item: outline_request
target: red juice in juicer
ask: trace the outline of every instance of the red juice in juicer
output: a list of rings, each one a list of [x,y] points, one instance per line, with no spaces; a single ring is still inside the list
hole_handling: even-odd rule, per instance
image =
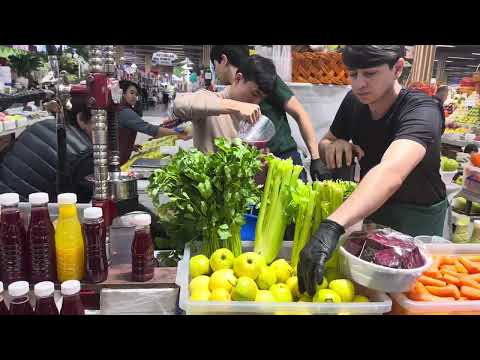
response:
[[[80,292],[81,286],[79,280],[69,280],[61,283],[61,291],[63,298],[62,307],[59,315],[85,315],[85,309],[81,300],[80,296]]]
[[[105,223],[102,217],[103,213],[102,208],[96,207],[92,207],[84,210],[82,227],[85,241],[85,252],[84,250],[86,271],[85,274],[85,280],[90,283],[99,283],[105,281],[108,276],[108,265],[106,253],[106,230]]]
[[[5,193],[0,196],[1,215],[0,216],[0,257],[2,273],[2,281],[6,286],[14,282],[26,279],[26,260],[25,262],[26,251],[25,247],[26,233],[20,214],[18,206],[19,202],[19,195],[15,193]]]
[[[0,281],[0,316],[9,314],[9,311],[4,300],[3,293],[4,289],[3,286],[3,282]]]
[[[30,222],[27,233],[27,240],[26,244],[27,248],[27,267],[29,270],[29,279],[31,283],[37,283],[45,281],[56,281],[56,263],[55,240],[55,231],[49,215],[48,207],[49,197],[47,193],[33,193],[29,195],[29,201],[31,205],[31,215]]]
[[[36,297],[35,315],[59,315],[59,312],[54,300],[54,283],[50,281],[45,281],[37,283],[34,287],[34,293]]]
[[[30,300],[28,295],[29,291],[29,283],[25,281],[18,281],[10,284],[8,288],[9,295],[11,296],[10,307],[10,315],[33,315],[33,309],[30,303]]]
[[[144,282],[153,278],[154,274],[154,247],[150,231],[151,217],[147,214],[140,215],[133,216],[132,222],[136,227],[134,239],[132,243],[132,280],[138,282]]]

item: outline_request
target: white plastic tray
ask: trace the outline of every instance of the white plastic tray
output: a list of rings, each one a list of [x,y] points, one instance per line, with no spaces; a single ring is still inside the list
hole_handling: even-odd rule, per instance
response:
[[[296,303],[260,303],[251,301],[245,302],[204,302],[190,301],[190,296],[188,287],[189,281],[189,274],[190,248],[188,244],[185,249],[183,259],[178,263],[176,283],[180,288],[179,307],[188,314],[230,314],[295,315],[308,314],[321,315],[325,314],[336,315],[380,315],[390,311],[392,304],[391,299],[384,293],[358,286],[359,293],[368,296],[372,302],[364,303],[310,303],[306,302]],[[279,257],[289,259],[291,251],[291,242],[285,241]],[[242,243],[243,251],[252,251],[254,242],[246,241]]]
[[[480,301],[457,301],[453,302],[449,301],[441,302],[423,302],[410,300],[402,293],[396,293],[394,294],[390,294],[395,303],[395,313],[408,314],[476,314],[480,315]],[[480,254],[480,244],[455,244],[425,244],[426,252],[432,255],[467,255]]]

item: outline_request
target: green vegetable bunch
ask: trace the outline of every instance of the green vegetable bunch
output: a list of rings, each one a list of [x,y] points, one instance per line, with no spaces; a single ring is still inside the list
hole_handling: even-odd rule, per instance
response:
[[[260,152],[253,147],[243,144],[238,138],[231,142],[222,138],[215,139],[216,153],[204,154],[195,149],[188,151],[182,150],[172,158],[171,162],[166,168],[155,171],[150,178],[150,184],[147,190],[163,218],[169,218],[171,222],[170,232],[178,234],[183,228],[191,229],[190,234],[202,234],[202,253],[209,256],[216,250],[223,247],[230,249],[237,256],[241,254],[240,228],[244,223],[244,216],[248,211],[250,207],[257,204],[259,200],[259,190],[253,179],[260,169]],[[163,205],[159,196],[163,193],[171,200]],[[187,242],[193,239],[182,239]]]

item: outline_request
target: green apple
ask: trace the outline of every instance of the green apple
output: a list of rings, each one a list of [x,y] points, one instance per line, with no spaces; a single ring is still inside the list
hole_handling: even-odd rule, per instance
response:
[[[324,289],[320,290],[315,294],[313,298],[313,302],[328,303],[339,303],[342,301],[340,295],[338,295],[335,291],[328,289]]]
[[[210,291],[215,291],[213,290],[222,288],[230,292],[232,288],[236,285],[237,280],[232,269],[223,269],[216,271],[211,275],[209,283],[209,287]]]
[[[292,276],[287,280],[286,284],[290,291],[294,299],[298,299],[301,296],[298,283],[298,277],[296,276]]]
[[[323,279],[322,284],[316,284],[316,292],[320,291],[318,290],[327,289],[328,287],[328,279],[327,281],[326,276],[324,276]]]
[[[192,279],[189,285],[189,288],[190,292],[194,292],[194,291],[203,289],[208,290],[209,290],[209,285],[210,279],[209,277],[205,275],[201,275]]]
[[[277,282],[282,283],[286,283],[287,280],[291,277],[293,273],[293,269],[289,263],[284,259],[280,259],[276,260],[270,265],[275,272],[277,277]]]
[[[257,286],[258,284],[259,289],[264,290],[269,290],[271,286],[277,282],[277,279],[275,271],[270,267],[266,266],[261,269],[259,274],[256,280]]]
[[[241,277],[248,277],[252,279],[252,280],[256,280],[260,272],[261,268],[261,261],[257,254],[252,252],[248,252],[242,254],[236,258],[235,258],[233,266],[234,271],[236,276]]]
[[[223,288],[217,288],[212,291],[209,297],[209,301],[219,301],[224,302],[231,301],[230,292]]]
[[[279,302],[291,302],[293,301],[293,297],[288,286],[286,284],[282,283],[277,283],[279,284],[274,284],[270,289],[270,291],[273,295],[276,301]]]
[[[268,290],[259,290],[257,293],[255,300],[255,302],[276,302],[276,301],[272,293]]]
[[[236,286],[233,288],[231,296],[232,300],[237,301],[255,301],[258,290],[256,283],[251,278],[246,276],[243,276],[238,278]]]
[[[333,290],[334,291],[341,297],[343,303],[344,302],[351,302],[353,299],[355,295],[355,288],[353,282],[347,279],[336,279],[329,283],[329,289]]]
[[[208,275],[210,272],[210,266],[208,257],[204,255],[196,255],[190,259],[189,266],[191,278],[194,278],[201,275]]]
[[[207,289],[197,289],[191,293],[191,295],[190,299],[193,301],[208,301],[209,299],[211,294],[209,290]]]
[[[222,248],[217,250],[211,255],[210,260],[210,266],[211,268],[214,272],[219,270],[226,269],[233,269],[234,255],[229,249],[225,248]]]
[[[266,265],[267,267],[266,261],[264,256],[260,254],[257,254],[257,260],[260,267],[261,268],[265,267]]]
[[[352,303],[353,302],[368,302],[370,301],[368,297],[361,295],[356,295],[353,299]]]
[[[301,295],[298,301],[301,302],[312,302],[312,297],[305,292],[305,293]]]

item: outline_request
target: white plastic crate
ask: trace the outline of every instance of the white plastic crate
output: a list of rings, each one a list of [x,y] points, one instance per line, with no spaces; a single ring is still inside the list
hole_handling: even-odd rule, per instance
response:
[[[318,315],[328,314],[333,315],[380,315],[390,311],[392,304],[391,300],[385,293],[365,288],[361,286],[357,286],[358,292],[370,298],[371,302],[365,303],[311,303],[307,302],[287,303],[262,303],[251,301],[211,302],[190,301],[189,284],[190,275],[189,272],[189,263],[191,255],[189,245],[187,245],[184,252],[184,257],[178,264],[176,282],[180,289],[179,307],[188,314],[211,314],[223,315],[230,314],[287,315],[305,315],[309,314]],[[285,241],[279,255],[280,258],[289,259],[291,251],[292,243]],[[253,242],[246,241],[242,243],[243,252],[253,251]]]
[[[394,302],[393,306],[395,314],[408,315],[418,315],[422,314],[437,315],[445,314],[462,315],[480,315],[480,301],[459,301],[425,302],[411,300],[403,293],[390,294]],[[425,244],[426,252],[432,255],[480,255],[480,244],[455,244]]]

